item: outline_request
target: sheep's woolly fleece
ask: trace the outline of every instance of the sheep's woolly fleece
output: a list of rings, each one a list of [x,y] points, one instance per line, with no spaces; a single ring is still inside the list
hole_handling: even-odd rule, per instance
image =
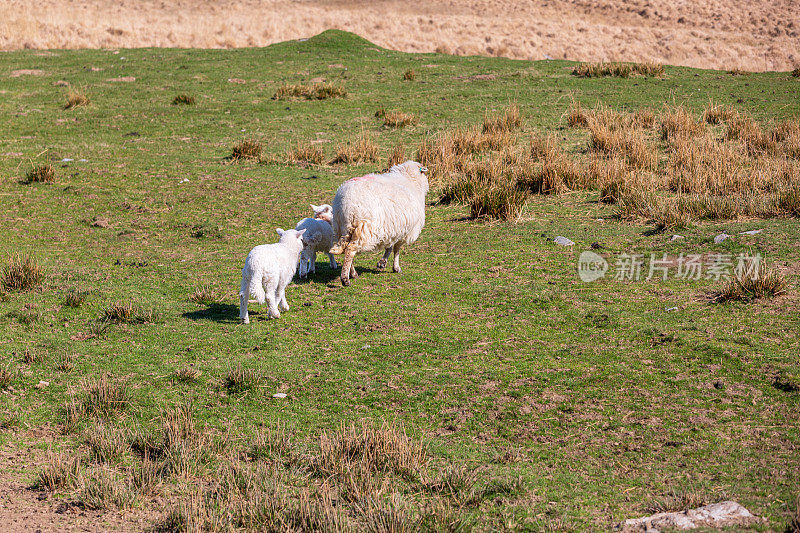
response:
[[[337,254],[343,253],[346,247],[355,252],[365,252],[413,243],[419,236],[425,224],[425,199],[429,186],[421,165],[411,160],[393,167],[385,174],[370,174],[350,179],[338,188],[333,203],[333,229],[338,242],[331,252]]]
[[[281,238],[278,243],[256,246],[251,250],[246,259],[242,274],[242,280],[240,290],[240,319],[245,323],[249,323],[249,317],[247,308],[249,296],[253,295],[259,304],[268,303],[270,318],[280,318],[279,308],[285,311],[289,309],[285,296],[285,288],[291,281],[295,274],[303,245],[302,238],[304,231],[276,229]]]

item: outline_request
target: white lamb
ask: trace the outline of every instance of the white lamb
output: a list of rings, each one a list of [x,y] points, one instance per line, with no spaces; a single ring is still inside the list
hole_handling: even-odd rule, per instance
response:
[[[247,308],[250,295],[254,296],[258,304],[268,303],[268,313],[270,318],[280,318],[279,308],[285,311],[290,310],[285,296],[285,289],[294,276],[303,245],[302,238],[305,231],[290,230],[284,231],[278,227],[277,232],[281,237],[278,243],[256,246],[251,250],[246,259],[242,274],[242,279],[240,291],[240,318],[246,325],[250,322]]]
[[[350,284],[350,279],[358,277],[352,261],[356,253],[384,249],[384,254],[377,264],[379,270],[384,269],[390,254],[394,251],[393,272],[400,272],[400,249],[403,245],[413,243],[421,233],[425,222],[425,197],[428,191],[427,168],[413,160],[392,167],[385,174],[370,174],[348,180],[338,188],[333,201],[333,229],[338,242],[330,251],[335,254],[344,253],[341,275],[341,283],[346,286]]]
[[[324,252],[328,254],[331,269],[335,269],[337,265],[334,256],[329,251],[334,244],[334,235],[332,225],[332,207],[326,203],[320,206],[310,204],[315,214],[314,218],[303,218],[296,226],[295,230],[305,230],[303,241],[304,245],[300,256],[299,275],[302,279],[310,272],[315,272],[315,265],[317,252]]]

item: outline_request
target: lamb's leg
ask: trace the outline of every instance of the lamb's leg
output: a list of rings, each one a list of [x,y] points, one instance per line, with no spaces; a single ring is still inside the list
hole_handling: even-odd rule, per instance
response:
[[[401,272],[400,261],[400,249],[402,245],[401,243],[394,244],[393,272],[399,273]]]
[[[249,298],[249,294],[245,291],[240,291],[240,310],[239,317],[241,321],[245,324],[249,324],[248,303]]]
[[[277,289],[278,281],[270,279],[267,284],[265,293],[268,306],[268,313],[270,318],[280,318],[280,312],[278,308]]]
[[[316,272],[315,268],[316,258],[316,251],[314,251],[311,255],[309,262],[310,266],[310,272],[314,273]]]
[[[343,286],[350,286],[350,278],[354,278],[357,277],[353,264],[353,260],[356,253],[352,248],[349,247],[345,249],[341,272],[340,275],[341,282]]]
[[[337,264],[334,255],[330,253],[327,253],[329,260],[330,267],[331,269],[335,269],[337,268]]]
[[[377,265],[377,269],[380,270],[384,270],[387,264],[390,255],[392,251],[392,247],[387,247],[382,257],[378,262]]]
[[[287,304],[285,293],[285,289],[288,284],[288,280],[286,283],[280,283],[277,291],[276,298],[278,302],[279,309],[283,311],[288,311],[289,309],[288,302]]]

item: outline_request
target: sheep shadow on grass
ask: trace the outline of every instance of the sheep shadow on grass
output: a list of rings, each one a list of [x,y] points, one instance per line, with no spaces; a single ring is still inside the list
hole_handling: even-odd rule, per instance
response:
[[[208,320],[223,323],[238,323],[239,306],[230,304],[214,303],[209,305],[204,309],[183,313],[182,317],[192,320]],[[250,314],[258,314],[258,312],[250,311]]]
[[[293,284],[302,285],[310,283],[328,284],[340,279],[341,267],[339,266],[335,269],[330,269],[327,262],[328,261],[317,263],[316,268],[316,272],[310,273],[304,278],[300,278],[297,273],[293,280]],[[391,273],[391,259],[387,267],[384,271],[379,270],[374,267],[357,266],[356,270],[359,276],[366,274],[383,274],[387,272]],[[376,257],[375,262],[378,262]]]

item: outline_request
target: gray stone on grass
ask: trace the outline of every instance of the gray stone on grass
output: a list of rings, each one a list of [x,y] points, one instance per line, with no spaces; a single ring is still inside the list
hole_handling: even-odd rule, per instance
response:
[[[762,229],[756,229],[758,230],[753,230],[741,232],[738,234],[743,235],[755,235],[762,232],[764,230]]]
[[[571,246],[575,244],[573,241],[565,237],[561,236],[557,236],[556,238],[555,236],[554,242],[559,245],[567,246]]]
[[[730,235],[723,233],[722,233],[714,237],[714,243],[717,244],[721,243],[730,237]]]
[[[644,531],[650,533],[658,533],[663,529],[676,529],[680,530],[693,529],[700,527],[715,528],[734,526],[747,526],[759,521],[760,519],[752,514],[745,508],[736,502],[732,501],[724,501],[685,511],[659,513],[646,517],[625,520],[617,526],[617,531],[628,532],[635,532]]]

